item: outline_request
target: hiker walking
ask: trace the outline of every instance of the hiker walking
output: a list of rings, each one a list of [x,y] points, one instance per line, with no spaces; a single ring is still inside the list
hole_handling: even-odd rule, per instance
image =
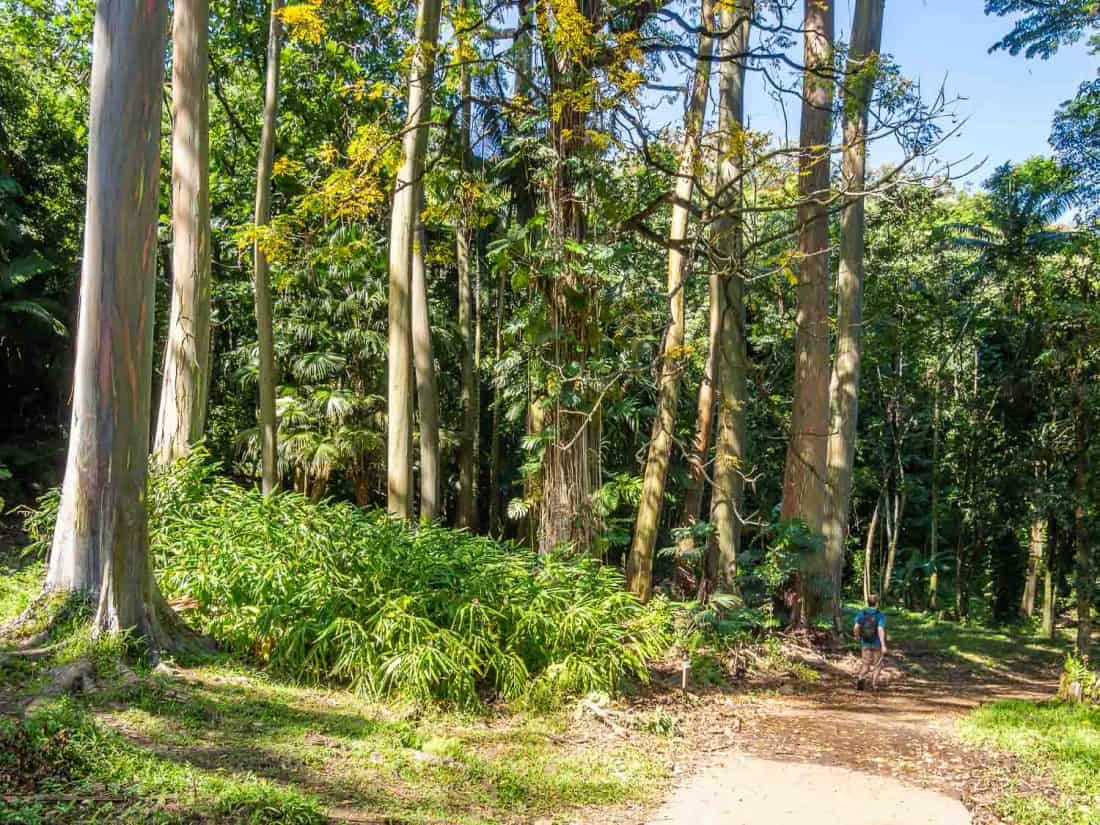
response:
[[[861,662],[856,682],[856,690],[864,690],[867,677],[870,674],[872,689],[877,691],[884,656],[887,651],[886,636],[886,617],[878,607],[879,599],[878,594],[870,594],[867,606],[858,611],[855,617],[853,631],[861,646]]]

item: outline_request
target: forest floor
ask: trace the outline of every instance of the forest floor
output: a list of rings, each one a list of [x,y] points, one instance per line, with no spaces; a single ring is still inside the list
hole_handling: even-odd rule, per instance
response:
[[[954,825],[1028,822],[1043,825],[1100,822],[1100,809],[1067,795],[1056,774],[1027,748],[990,748],[989,721],[974,713],[980,706],[1042,708],[1056,693],[1064,644],[893,614],[893,646],[887,658],[881,692],[856,692],[851,678],[857,663],[851,652],[829,657],[804,649],[803,659],[820,676],[819,680],[748,696],[727,706],[725,723],[713,702],[692,717],[696,741],[713,743],[685,771],[667,802],[647,821],[653,825],[730,825],[860,821],[884,825]],[[1100,742],[1093,727],[1092,757],[1100,755]]]
[[[0,668],[0,732],[19,745],[0,756],[0,823],[391,823],[575,825],[724,825],[843,820],[905,825],[1009,822],[1029,825],[1095,823],[1086,800],[1096,771],[1083,771],[1080,788],[1013,738],[1028,725],[1047,731],[1052,719],[1029,716],[1045,705],[1030,705],[1005,729],[1003,715],[983,722],[974,708],[1003,699],[1050,699],[1065,647],[1054,643],[891,613],[893,645],[881,694],[855,693],[849,676],[855,660],[849,652],[826,656],[790,640],[756,651],[756,674],[731,684],[698,667],[686,692],[674,663],[640,694],[613,702],[596,696],[552,713],[499,708],[476,714],[435,711],[395,702],[371,703],[350,692],[289,685],[228,657],[178,664],[121,684],[106,678],[87,694],[46,705],[29,724],[20,699],[33,693],[37,667]],[[42,567],[12,563],[0,571],[0,619],[17,612],[37,587]],[[1087,728],[1100,737],[1100,719],[1061,719],[1067,732]],[[1082,759],[1100,758],[1100,744],[1089,740]]]

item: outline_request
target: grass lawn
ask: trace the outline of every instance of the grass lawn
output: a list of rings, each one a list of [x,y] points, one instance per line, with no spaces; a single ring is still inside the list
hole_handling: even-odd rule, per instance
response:
[[[1029,766],[1051,779],[1063,795],[1060,799],[1031,793],[1025,788],[1013,788],[1003,800],[1001,813],[1019,825],[1100,825],[1100,708],[1051,702],[1006,701],[983,706],[968,717],[962,727],[965,738],[984,746],[991,746],[1015,754]]]
[[[0,715],[0,823],[257,823],[455,823],[568,822],[583,816],[589,821],[615,821],[617,807],[648,802],[664,792],[670,772],[672,740],[662,734],[633,731],[627,742],[593,720],[577,722],[566,713],[529,714],[513,709],[466,714],[395,702],[373,703],[351,692],[299,686],[278,681],[227,656],[168,668],[127,685],[110,675],[97,676],[98,689],[82,697],[51,700],[24,719],[14,713],[16,695],[31,688],[54,661],[31,663],[0,658],[0,699],[6,699],[7,716]],[[20,611],[41,584],[41,566],[5,569],[0,576],[0,621]]]
[[[1036,777],[1036,785],[1010,779],[999,804],[998,814],[1016,825],[1100,825],[1100,708],[1056,702],[1002,701],[982,705],[961,721],[959,727],[963,738],[983,748],[992,748],[1018,757],[1025,769],[1018,774]],[[1057,679],[1067,652],[1072,649],[1072,629],[1062,629],[1055,640],[1042,639],[1026,628],[993,629],[944,621],[922,614],[887,608],[888,624],[892,644],[912,657],[910,665],[914,670],[959,666],[994,677],[1010,677],[1025,682],[1032,678]]]
[[[883,610],[887,617],[888,643],[918,659],[925,656],[959,665],[965,665],[977,671],[988,670],[991,674],[1010,675],[1039,668],[1050,669],[1049,676],[1056,679],[1065,654],[1071,647],[1071,630],[1062,629],[1055,640],[1044,639],[1026,627],[992,628],[941,620],[931,615],[888,606]],[[850,606],[844,613],[845,628],[850,631],[858,607]]]

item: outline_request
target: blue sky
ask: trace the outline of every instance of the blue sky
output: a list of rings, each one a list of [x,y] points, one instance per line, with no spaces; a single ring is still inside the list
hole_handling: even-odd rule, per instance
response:
[[[1095,76],[1100,58],[1089,55],[1083,43],[1063,50],[1049,61],[1029,60],[1002,52],[989,54],[987,49],[1012,27],[1010,19],[984,16],[982,0],[887,0],[882,50],[895,58],[905,76],[919,81],[927,97],[932,96],[944,82],[949,96],[965,97],[955,107],[960,117],[968,119],[960,133],[942,146],[938,153],[942,160],[959,160],[968,155],[976,162],[988,157],[987,162],[970,176],[967,183],[980,183],[998,163],[1050,152],[1048,141],[1052,116],[1060,103],[1073,96],[1079,84]],[[776,131],[783,126],[776,107],[759,88],[748,87],[747,109],[756,128]],[[838,37],[848,40],[854,0],[836,0]],[[872,147],[870,163],[874,166],[900,159],[899,149],[884,142]],[[794,130],[799,116],[787,103]]]

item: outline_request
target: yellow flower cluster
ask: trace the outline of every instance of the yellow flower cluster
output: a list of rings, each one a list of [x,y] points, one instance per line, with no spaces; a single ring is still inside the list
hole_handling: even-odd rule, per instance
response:
[[[292,248],[289,216],[279,214],[267,225],[248,224],[240,228],[236,234],[235,239],[238,248],[243,250],[254,245],[261,251],[270,263],[276,264],[290,259]]]
[[[327,165],[337,166],[328,175],[317,190],[304,196],[299,204],[299,211],[304,215],[323,215],[332,219],[356,222],[366,220],[385,202],[387,191],[384,181],[392,180],[400,161],[400,145],[377,122],[361,126],[348,148],[346,163],[337,165],[341,159],[339,153],[331,144],[324,144],[317,152],[318,158]]]
[[[286,28],[291,38],[318,45],[324,37],[327,31],[326,25],[320,14],[321,0],[305,0],[305,2],[291,4],[283,7],[277,13],[280,20]]]

